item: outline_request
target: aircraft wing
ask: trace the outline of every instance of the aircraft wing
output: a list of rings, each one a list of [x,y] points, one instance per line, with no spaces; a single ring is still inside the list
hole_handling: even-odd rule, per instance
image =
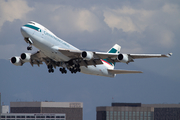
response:
[[[151,58],[156,58],[167,57],[167,58],[173,55],[171,54],[173,53],[168,53],[170,54],[119,54],[118,59],[114,60],[114,62],[121,62],[129,64],[127,63],[132,62],[134,62],[134,59],[138,59]]]
[[[112,53],[100,52],[96,52],[86,51],[87,52],[93,53],[93,58],[96,59],[100,59],[113,58],[117,58],[118,54],[116,53]],[[82,52],[84,52],[84,51],[78,50],[73,50],[63,49],[59,48],[58,50],[65,55],[72,58],[79,57],[81,57]]]
[[[128,54],[131,58],[135,59],[148,58],[156,58],[165,57],[169,57],[173,54],[171,53],[170,53],[166,55],[162,54]]]
[[[63,49],[59,48],[58,51],[59,51],[65,55],[73,59],[78,58],[83,58],[82,56],[83,54],[82,55],[83,51],[88,56],[89,54],[89,58],[87,59],[85,58],[87,57],[83,57],[88,61],[92,61],[95,60],[97,61],[101,59],[107,59],[108,62],[123,62],[128,64],[130,62],[134,62],[134,59],[151,58],[169,57],[173,54],[171,53],[164,55],[166,54],[124,54],[114,53],[98,52],[85,51],[77,50],[73,50]],[[94,65],[96,65],[95,63]],[[100,64],[100,61],[99,62]]]
[[[39,66],[44,63],[45,61],[46,65],[52,64],[54,67],[55,69],[57,65],[58,66],[59,66],[56,61],[54,61],[46,56],[40,51],[36,51],[38,52],[32,54],[30,53],[22,53],[20,57],[16,57],[18,59],[19,58],[20,59],[20,63],[22,64],[18,64],[17,62],[17,65],[22,65],[26,62],[28,62],[33,66],[34,65],[38,65]]]
[[[108,69],[108,72],[114,74],[124,74],[137,73],[143,73],[141,71],[137,71],[129,70],[120,70],[112,69]]]
[[[45,60],[42,58],[46,57],[39,51],[37,51],[37,52],[30,55],[31,57],[32,58],[25,62],[31,62],[29,63],[33,66],[35,64],[39,66],[39,65],[44,63],[41,63]],[[27,58],[28,58],[28,54],[27,53],[23,53],[26,57]],[[22,54],[21,55],[22,57]],[[24,59],[24,61],[25,61],[25,60]]]

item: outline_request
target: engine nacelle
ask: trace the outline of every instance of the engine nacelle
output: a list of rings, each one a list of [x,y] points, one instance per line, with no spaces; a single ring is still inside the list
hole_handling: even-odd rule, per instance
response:
[[[23,63],[20,57],[18,56],[14,56],[16,57],[12,57],[10,61],[11,61],[11,63],[17,66],[22,66],[23,64]]]
[[[124,63],[125,63],[129,62],[129,58],[127,54],[119,54],[118,56],[118,60]]]
[[[31,57],[31,53],[22,53],[21,55],[21,59],[25,62],[30,62]]]
[[[85,59],[86,60],[91,60],[93,57],[93,52],[83,51],[81,55],[81,57]]]

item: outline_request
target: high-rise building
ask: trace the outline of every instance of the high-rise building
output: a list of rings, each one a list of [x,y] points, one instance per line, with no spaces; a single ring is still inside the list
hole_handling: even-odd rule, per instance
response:
[[[180,120],[180,104],[150,104],[132,103],[112,103],[112,106],[97,107],[96,110],[97,114],[96,115],[96,120]]]

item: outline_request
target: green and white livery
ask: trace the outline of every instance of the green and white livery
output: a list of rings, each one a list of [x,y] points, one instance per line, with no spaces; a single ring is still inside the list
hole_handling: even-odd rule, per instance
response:
[[[24,63],[29,62],[32,66],[36,65],[40,66],[43,62],[47,65],[48,71],[49,73],[53,73],[55,68],[59,67],[59,69],[62,74],[66,74],[68,69],[71,73],[75,73],[79,72],[92,75],[96,75],[108,77],[115,77],[117,73],[118,74],[137,73],[142,73],[141,71],[123,70],[118,70],[114,69],[116,63],[119,62],[126,63],[133,62],[134,59],[145,58],[169,57],[173,54],[171,53],[166,55],[160,54],[128,54],[120,53],[121,47],[117,44],[116,44],[107,52],[84,51],[75,47],[63,40],[59,38],[46,28],[43,26],[33,21],[31,21],[21,27],[21,32],[24,38],[24,40],[30,45],[26,48],[29,50],[32,50],[32,45],[40,50],[35,53],[23,53],[19,56],[12,57],[10,61],[11,61],[11,63],[17,66],[22,66]]]

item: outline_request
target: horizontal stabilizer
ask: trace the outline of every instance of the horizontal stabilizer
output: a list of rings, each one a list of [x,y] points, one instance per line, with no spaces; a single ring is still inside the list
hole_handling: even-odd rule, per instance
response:
[[[142,71],[138,71],[128,70],[118,70],[108,69],[108,73],[109,72],[113,74],[124,74],[137,73],[142,73]]]

